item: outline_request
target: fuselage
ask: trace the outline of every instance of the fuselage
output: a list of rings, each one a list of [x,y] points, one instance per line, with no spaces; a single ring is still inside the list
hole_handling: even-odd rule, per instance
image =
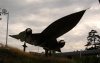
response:
[[[62,48],[65,44],[63,41],[62,43],[57,41],[57,40],[52,38],[48,39],[49,38],[42,36],[44,35],[38,34],[29,34],[26,39],[26,42],[33,45],[42,47],[49,50],[54,50],[59,51],[61,47]]]

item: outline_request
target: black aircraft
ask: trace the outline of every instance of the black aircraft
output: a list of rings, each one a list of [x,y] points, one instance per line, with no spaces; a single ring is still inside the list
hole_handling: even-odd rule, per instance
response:
[[[74,13],[71,14],[67,16],[61,18],[57,20],[51,24],[44,30],[40,33],[36,33],[34,34],[32,33],[32,29],[31,28],[27,28],[25,31],[23,31],[16,35],[9,35],[9,36],[14,38],[17,39],[18,39],[23,42],[24,40],[27,44],[28,43],[32,45],[43,47],[43,48],[45,51],[45,55],[48,56],[48,52],[52,50],[55,51],[61,52],[61,50],[60,50],[63,46],[64,48],[65,42],[62,40],[58,42],[57,39],[57,38],[61,36],[72,29],[74,27],[75,27],[82,17],[86,10],[84,10]]]

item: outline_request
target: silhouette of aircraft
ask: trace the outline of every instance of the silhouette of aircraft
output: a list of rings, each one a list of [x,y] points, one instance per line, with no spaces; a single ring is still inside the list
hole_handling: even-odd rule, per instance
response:
[[[61,18],[57,20],[51,24],[45,29],[40,33],[36,33],[34,34],[32,33],[32,29],[30,28],[28,28],[24,31],[23,31],[16,35],[9,35],[9,36],[14,38],[17,39],[18,39],[23,42],[24,40],[27,44],[28,43],[32,45],[43,47],[43,48],[45,51],[45,55],[48,56],[48,55],[51,50],[61,52],[60,48],[61,49],[63,46],[64,48],[65,42],[62,40],[58,42],[57,39],[57,38],[61,36],[72,29],[73,28],[75,27],[82,17],[86,10],[84,10],[74,13],[71,14]]]

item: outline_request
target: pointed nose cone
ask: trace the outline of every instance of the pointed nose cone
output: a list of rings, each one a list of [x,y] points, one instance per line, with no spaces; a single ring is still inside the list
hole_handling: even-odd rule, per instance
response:
[[[99,0],[99,4],[100,2],[100,0]]]

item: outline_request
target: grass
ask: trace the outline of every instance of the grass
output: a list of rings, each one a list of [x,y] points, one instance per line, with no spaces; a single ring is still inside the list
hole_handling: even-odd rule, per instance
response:
[[[86,63],[96,63],[100,62],[100,57],[98,58],[94,55],[86,56],[82,56],[80,60],[80,56],[73,56],[73,58],[71,59],[64,58],[52,57],[39,56],[39,55],[27,53],[28,52],[23,52],[23,51],[13,47],[9,46],[7,47],[0,47],[0,63],[81,63],[79,62]]]
[[[30,54],[26,52],[24,52],[16,48],[9,46],[7,47],[1,47],[0,50],[0,63],[4,63],[2,62],[7,63],[75,63],[75,61],[71,60],[64,58],[66,59],[62,58],[52,57],[47,57],[35,55]]]

